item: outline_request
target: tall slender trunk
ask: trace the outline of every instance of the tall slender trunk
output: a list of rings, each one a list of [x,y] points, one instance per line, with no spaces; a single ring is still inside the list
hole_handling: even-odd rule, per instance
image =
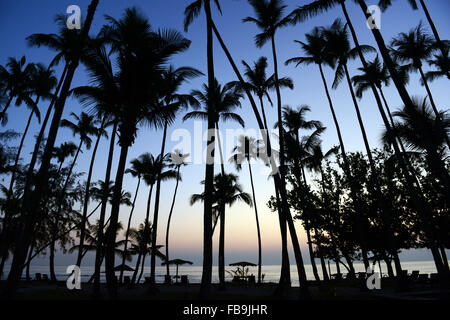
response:
[[[178,164],[177,171],[176,179],[176,183],[170,209],[168,219],[166,230],[165,250],[166,254],[166,262],[170,261],[169,256],[169,233],[171,220],[175,203],[178,188],[180,177],[180,172],[181,164]],[[166,263],[166,275],[170,277],[170,272],[169,263]]]
[[[257,208],[255,191],[254,187],[252,171],[250,161],[251,160],[247,158],[249,172],[251,185],[253,201],[255,213],[256,223],[257,228],[258,248],[258,284],[261,284],[262,270],[262,253],[261,234],[260,229],[258,212]]]
[[[225,288],[225,218],[226,220],[225,213],[225,204],[221,204],[219,210],[220,219],[219,228],[220,226],[219,235],[219,243],[218,264],[219,286],[219,289],[224,290]],[[215,125],[220,159],[221,165],[221,171],[223,177],[225,175],[224,160],[220,135],[219,125],[217,121]]]
[[[321,252],[321,247],[319,243],[317,245],[319,252],[319,258],[320,258],[322,273],[324,282],[325,281],[329,281],[329,276],[327,272],[325,260],[322,253]],[[317,237],[318,232],[317,228],[314,228],[314,232]]]
[[[138,282],[139,284],[142,277],[144,271],[145,265],[145,261],[147,253],[146,255],[145,251],[142,256],[142,261],[141,263],[139,276],[137,280],[137,284]]]
[[[28,262],[29,261],[26,266],[26,281],[30,281],[32,280],[30,274],[30,263],[32,258],[33,252],[36,243],[34,238],[31,243],[27,258]]]
[[[53,229],[52,236],[52,240],[50,244],[49,266],[50,278],[50,279],[52,282],[56,282],[57,281],[55,273],[54,263],[55,253],[55,244],[54,235],[55,231]]]
[[[287,202],[287,196],[285,186],[285,180],[280,180],[277,167],[271,152],[271,143],[260,116],[255,102],[249,90],[245,87],[245,83],[229,51],[225,45],[215,25],[212,22],[212,27],[217,38],[234,71],[245,91],[250,102],[266,147],[267,156],[274,175],[274,181],[275,187],[280,189],[280,196],[283,201],[283,206],[278,208],[287,213],[282,219],[286,219],[288,222],[296,260],[297,264],[297,268],[299,275],[299,280],[301,288],[300,292],[302,297],[309,298],[309,293],[303,261],[297,235],[294,227]]]
[[[150,254],[151,258],[150,265],[150,271],[151,285],[155,285],[155,280],[156,274],[155,276],[156,258],[157,232],[159,213],[160,196],[161,186],[161,182],[162,164],[164,156],[168,124],[166,120],[164,124],[163,137],[161,147],[160,155],[161,161],[161,166],[159,166],[159,170],[156,185],[155,203],[153,219],[152,226],[152,231],[151,244],[152,248]]]
[[[132,207],[129,215],[127,227],[125,237],[124,252],[122,260],[122,266],[123,264],[124,266],[126,257],[128,244],[129,234],[129,232],[131,225],[132,218],[138,193],[140,185],[141,178],[142,177],[138,176],[138,181],[136,189],[134,198],[132,203]],[[124,271],[123,268],[120,273],[119,283],[122,283]]]
[[[104,232],[103,230],[105,219],[107,203],[108,203],[109,191],[108,189],[111,178],[112,163],[113,159],[114,152],[115,140],[117,132],[118,123],[119,122],[115,121],[113,127],[111,135],[109,149],[107,165],[106,169],[104,182],[106,187],[103,191],[101,202],[101,208],[99,220],[99,230],[97,235],[98,239],[97,244],[98,242],[95,258],[95,276],[94,281],[93,292],[94,296],[99,295],[100,291],[100,270],[103,259],[104,239]]]
[[[423,0],[419,0],[428,21],[432,30],[433,34],[440,49],[443,56],[445,57],[446,55],[446,48],[442,42],[439,35],[434,23],[426,6],[424,1]]]
[[[444,276],[443,269],[443,263],[437,245],[433,224],[431,217],[429,205],[424,198],[419,186],[414,189],[414,182],[405,160],[396,144],[393,144],[396,156],[406,181],[406,186],[416,209],[422,221],[423,227],[426,234],[437,270],[440,275]],[[384,42],[384,40],[379,30],[375,28],[371,30],[391,76],[399,94],[404,104],[407,108],[412,107],[412,102],[408,93],[397,71],[394,63]],[[356,34],[347,13],[344,3],[340,3],[346,17],[355,45],[358,49],[358,53],[365,69],[367,64],[363,55],[360,49]],[[393,132],[388,122],[384,111],[380,108],[381,102],[375,88],[374,84],[371,84],[382,118],[388,132]],[[368,10],[366,3],[362,0],[357,0],[367,20],[371,18],[371,14]]]
[[[120,205],[122,187],[127,155],[130,143],[132,141],[131,137],[125,138],[125,142],[121,145],[121,150],[117,170],[113,195],[110,222],[109,226],[106,233],[105,267],[108,292],[111,299],[115,299],[117,295],[117,284],[114,270],[115,266],[115,251],[116,235]]]
[[[357,197],[356,195],[357,193],[354,186],[354,180],[351,173],[349,164],[346,153],[345,148],[342,137],[339,124],[337,119],[333,105],[328,88],[321,64],[318,64],[321,76],[332,115],[338,137],[344,167],[344,171],[347,177],[350,182],[352,196],[355,201]],[[359,214],[357,212],[356,217],[357,232],[358,232],[361,244],[361,249],[363,261],[366,269],[369,267],[369,263],[367,253],[366,243],[364,233],[362,226],[362,220]],[[358,201],[355,202],[358,203]]]
[[[214,137],[213,133],[214,127],[214,121],[212,112],[214,109],[214,102],[213,91],[215,78],[214,75],[213,48],[212,19],[211,15],[210,0],[204,0],[204,9],[206,17],[207,29],[207,59],[208,81],[208,108],[211,112],[208,112],[208,127],[207,148],[205,172],[205,192],[203,222],[203,265],[201,283],[199,295],[201,299],[206,299],[209,295],[211,286],[212,270],[212,256],[213,252],[212,243],[212,200],[214,172]]]
[[[366,132],[358,104],[348,71],[347,64],[344,64],[344,68],[348,86],[349,88],[359,124],[371,170],[371,179],[374,184],[375,188],[377,204],[382,214],[383,226],[382,230],[384,231],[389,248],[389,252],[393,255],[397,274],[401,274],[402,273],[398,255],[394,236],[394,232],[392,229],[392,221],[391,214],[383,198],[383,194],[381,188],[378,171],[377,170],[372,155]]]
[[[13,298],[16,292],[18,283],[22,274],[22,270],[30,244],[34,226],[36,221],[41,199],[48,185],[48,171],[50,164],[51,157],[59,127],[61,118],[74,74],[78,66],[81,53],[80,51],[70,63],[67,72],[61,91],[60,95],[55,105],[55,111],[49,133],[43,156],[42,155],[41,164],[36,181],[39,181],[32,193],[26,189],[23,199],[22,214],[23,212],[23,222],[17,236],[16,248],[6,286],[3,295],[7,298]],[[87,38],[99,0],[92,0],[89,6],[82,32],[80,38],[82,43]]]
[[[94,164],[98,147],[101,137],[102,133],[98,133],[92,154],[88,173],[85,190],[85,196],[84,200],[82,218],[81,223],[80,234],[79,247],[76,265],[79,266],[81,265],[83,248],[85,236],[85,230],[87,219],[88,207],[90,195],[90,187]],[[102,130],[105,124],[106,118],[104,118],[101,123],[100,130]]]
[[[136,263],[134,272],[131,280],[131,284],[134,285],[136,280],[139,269],[139,268],[141,261],[142,253],[140,252],[139,251],[138,256]]]

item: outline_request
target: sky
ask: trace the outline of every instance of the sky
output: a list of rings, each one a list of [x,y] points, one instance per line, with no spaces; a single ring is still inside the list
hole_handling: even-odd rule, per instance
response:
[[[337,144],[337,137],[317,65],[294,67],[283,63],[289,58],[303,55],[299,46],[294,40],[304,41],[306,33],[316,26],[329,26],[337,18],[344,19],[340,8],[336,8],[300,24],[282,29],[276,35],[276,41],[280,77],[291,77],[294,83],[294,90],[282,89],[282,104],[294,107],[305,104],[312,108],[307,118],[321,121],[328,128],[322,136],[324,151]],[[28,62],[41,62],[48,65],[55,53],[45,48],[29,48],[24,38],[33,33],[53,33],[58,31],[53,21],[55,14],[64,14],[68,6],[74,4],[81,8],[82,16],[86,13],[89,0],[26,0],[7,1],[0,0],[0,64],[5,65],[8,57],[26,56]],[[194,67],[206,73],[206,25],[203,13],[195,20],[187,32],[183,31],[183,12],[189,1],[179,0],[154,0],[150,1],[124,0],[100,0],[91,29],[91,35],[95,35],[106,22],[105,15],[119,19],[126,8],[137,6],[148,19],[153,28],[172,28],[180,31],[192,42],[189,50],[174,57],[171,62],[175,67],[186,66]],[[189,206],[190,194],[203,192],[200,181],[204,179],[204,164],[192,164],[183,168],[170,231],[171,257],[191,260],[197,265],[201,264],[203,205]],[[272,73],[273,64],[271,48],[268,43],[260,49],[254,45],[254,37],[258,31],[255,25],[241,22],[243,18],[254,15],[251,6],[244,0],[221,0],[222,16],[213,5],[213,18],[234,59],[242,70],[242,66],[239,62],[244,59],[251,65],[261,56],[267,56],[269,65],[268,74]],[[227,209],[226,242],[226,263],[244,259],[257,262],[257,242],[254,210],[243,204],[237,204]],[[266,204],[273,192],[273,185],[262,165],[254,163],[253,168],[261,227],[264,264],[277,264],[281,262],[279,229],[276,214],[270,212]],[[325,68],[325,76],[328,83],[347,151],[363,151],[364,147],[348,88],[344,82],[335,90],[330,90],[334,75],[330,68]],[[390,9],[381,15],[381,32],[387,44],[399,32],[405,32],[416,26],[422,20],[425,28],[430,29],[422,10],[413,11],[405,0],[394,1]],[[371,147],[381,147],[380,136],[383,126],[372,94],[368,91],[359,103]],[[192,146],[205,148],[205,141],[201,143],[200,124],[205,128],[206,124],[196,123],[192,120],[181,122],[181,114],[169,129],[167,151],[179,145],[179,132],[191,135]],[[128,162],[146,151],[155,155],[159,153],[162,136],[161,132],[141,127],[135,143],[128,153]],[[450,4],[448,0],[427,1],[428,8],[442,39],[450,39],[450,23],[448,19]],[[365,18],[359,6],[347,0],[347,8],[361,44],[376,46],[372,33],[366,26]],[[158,243],[164,243],[167,218],[176,182],[167,182],[162,184],[160,215],[158,227]],[[214,46],[215,74],[221,84],[236,80],[235,75],[216,40]],[[8,125],[1,130],[12,129],[22,133],[29,112],[26,107],[10,107]],[[447,110],[450,93],[447,80],[436,80],[430,87],[438,107]],[[95,163],[93,181],[104,179],[109,144],[104,138],[100,144]],[[140,188],[133,220],[133,227],[142,222],[145,216],[148,187]],[[241,109],[237,111],[245,121],[247,129],[256,130],[257,126],[249,102],[244,98]],[[29,159],[39,125],[34,118],[23,152],[25,162]],[[393,85],[383,90],[392,110],[398,108],[402,103]],[[426,93],[424,87],[420,86],[418,75],[414,73],[407,88],[410,94],[424,97]],[[84,149],[75,168],[79,172],[87,172],[91,155],[90,151]],[[75,74],[71,88],[86,84],[89,80],[83,66],[79,66]],[[66,104],[63,118],[69,118],[70,112],[80,113],[83,108],[76,99],[69,98]],[[184,85],[180,91],[186,93],[193,89],[199,89],[207,77],[199,77]],[[79,142],[67,129],[61,128],[56,142],[56,146],[65,141]],[[127,174],[124,180],[124,189],[134,194],[137,181]],[[238,176],[246,192],[251,192],[248,172],[244,169]],[[308,262],[305,232],[297,222],[304,259]],[[276,110],[265,101],[269,127],[276,121]],[[286,0],[286,13],[310,1]],[[428,253],[409,253],[403,255],[404,259],[423,259]],[[352,76],[358,73],[359,61],[350,61],[348,70]],[[123,207],[120,212],[120,219],[125,223],[131,208]],[[239,128],[235,123],[221,123],[222,130]],[[218,231],[214,238],[214,264],[217,260]],[[56,261],[63,264],[74,258],[59,255]],[[224,144],[224,150],[229,150],[235,145],[231,140]],[[43,114],[49,102],[41,102],[39,106]],[[226,172],[234,172],[234,167],[226,164]],[[61,65],[55,69],[57,77],[62,73]],[[116,151],[113,168],[115,173],[118,155]],[[194,154],[199,151],[192,149],[182,151]],[[308,173],[308,181],[313,182],[314,176]],[[372,54],[367,56],[371,61],[376,55]],[[368,6],[377,2],[367,0]],[[272,100],[277,101],[273,93]],[[424,65],[426,71],[430,66]]]

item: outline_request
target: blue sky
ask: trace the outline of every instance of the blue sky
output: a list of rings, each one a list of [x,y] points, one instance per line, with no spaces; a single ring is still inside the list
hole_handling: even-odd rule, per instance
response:
[[[282,29],[276,36],[280,75],[292,77],[295,86],[294,90],[282,90],[282,103],[294,106],[307,103],[313,110],[307,115],[311,119],[321,120],[328,129],[323,136],[323,148],[327,149],[337,143],[337,138],[317,66],[285,66],[283,62],[291,57],[302,55],[300,48],[292,40],[304,40],[304,34],[316,26],[326,26],[331,24],[335,18],[343,18],[339,7],[296,26]],[[24,38],[33,33],[52,33],[57,31],[53,21],[55,14],[65,13],[67,6],[74,4],[81,6],[82,15],[86,13],[89,0],[53,1],[46,0],[34,1],[17,0],[13,1],[0,1],[0,64],[4,65],[10,56],[18,58],[25,54],[29,62],[49,63],[54,53],[44,48],[28,48]],[[180,186],[171,229],[173,257],[187,258],[201,264],[202,232],[202,205],[189,206],[190,194],[201,192],[202,188],[199,182],[204,178],[204,165],[194,164],[182,169],[183,182]],[[242,23],[242,19],[253,14],[252,7],[244,0],[221,1],[223,16],[213,7],[214,20],[237,63],[244,59],[250,64],[261,56],[268,56],[269,74],[273,67],[270,46],[266,45],[260,49],[255,47],[253,37],[258,31],[254,25]],[[147,16],[153,28],[172,28],[182,31],[184,9],[188,2],[181,0],[154,0],[150,1],[100,0],[90,34],[96,34],[105,22],[104,14],[119,18],[126,7],[137,6]],[[256,261],[256,230],[253,210],[239,203],[227,211],[227,261],[243,258]],[[258,207],[260,211],[263,242],[263,263],[276,264],[280,261],[279,248],[279,231],[276,216],[268,210],[266,203],[273,190],[273,185],[262,172],[261,167],[255,164],[255,181]],[[363,143],[346,83],[342,83],[338,89],[331,92],[347,151],[363,151]],[[381,31],[386,42],[400,32],[404,32],[415,26],[422,20],[425,27],[429,26],[421,10],[413,11],[405,1],[393,1],[393,6],[381,16]],[[188,51],[175,57],[171,62],[176,66],[192,66],[206,73],[205,19],[202,13],[185,35],[193,43]],[[380,134],[383,127],[373,96],[368,91],[359,103],[371,147],[380,147]],[[129,151],[128,161],[145,152],[159,153],[162,133],[142,127],[135,144]],[[426,2],[442,39],[450,39],[450,24],[448,17],[450,2],[446,0],[435,0]],[[376,45],[360,8],[351,1],[347,1],[348,11],[355,27],[361,44]],[[163,242],[174,182],[163,184],[158,235],[159,242]],[[221,83],[237,80],[217,42],[215,42],[215,74]],[[437,80],[430,85],[436,102],[441,109],[448,109],[450,94],[447,80]],[[10,107],[9,122],[5,129],[11,128],[22,132],[29,112],[24,108]],[[96,160],[93,181],[104,178],[108,144],[103,139]],[[137,225],[144,219],[145,213],[147,188],[141,188],[133,224]],[[170,139],[173,130],[183,128],[193,133],[194,122],[177,120],[169,130],[168,152],[178,143]],[[240,114],[244,119],[248,128],[257,128],[249,103],[243,99]],[[425,90],[419,83],[417,74],[412,74],[408,90],[411,95],[425,96]],[[392,85],[384,91],[392,109],[399,107],[402,103],[395,89]],[[33,146],[34,136],[39,127],[35,119],[23,153],[26,161]],[[85,149],[76,166],[77,171],[87,171],[91,153]],[[86,84],[88,79],[82,65],[76,72],[72,87]],[[72,112],[79,113],[82,109],[78,101],[69,98],[65,108],[65,118]],[[191,81],[181,89],[185,92],[199,88],[206,78],[202,77]],[[56,145],[68,140],[77,141],[67,129],[61,129]],[[123,184],[126,190],[133,193],[137,182],[127,175]],[[239,177],[246,191],[250,192],[248,173],[244,170]],[[289,0],[287,12],[309,1]],[[273,124],[276,117],[275,110],[266,103],[269,122]],[[360,64],[358,60],[349,63],[350,75],[355,75]],[[333,79],[333,71],[325,67],[325,75],[330,87]],[[129,212],[129,208],[122,208],[120,218],[124,222]],[[298,227],[302,247],[306,250],[304,232]],[[235,124],[223,123],[221,129],[238,128]],[[40,103],[41,112],[45,112],[48,103]],[[56,68],[56,75],[60,75],[62,65]],[[226,170],[235,170],[227,165]],[[302,250],[307,261],[307,252]],[[368,0],[367,4],[377,3]]]

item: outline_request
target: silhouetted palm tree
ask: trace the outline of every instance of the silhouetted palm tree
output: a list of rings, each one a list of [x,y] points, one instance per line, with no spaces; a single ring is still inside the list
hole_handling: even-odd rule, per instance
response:
[[[169,233],[171,220],[175,203],[179,182],[181,181],[181,177],[180,170],[182,166],[186,166],[188,164],[184,161],[190,154],[183,154],[180,150],[176,149],[171,154],[171,160],[172,164],[170,165],[175,168],[176,172],[176,183],[175,187],[172,201],[168,217],[168,220],[166,229],[165,252],[165,256],[168,262],[169,260]],[[166,272],[167,276],[171,276],[168,263],[166,267]]]
[[[60,95],[55,104],[55,110],[41,161],[41,165],[36,178],[39,183],[33,191],[28,180],[24,191],[22,211],[26,218],[17,235],[18,240],[8,279],[7,285],[5,289],[5,295],[11,297],[15,294],[22,270],[31,241],[34,226],[37,213],[42,196],[48,184],[48,173],[51,156],[58,131],[67,96],[68,96],[73,76],[78,66],[83,46],[87,38],[99,0],[92,0],[88,8],[84,25],[80,30],[73,29],[69,31],[76,33],[80,32],[80,45],[76,51],[72,56],[68,66],[64,82],[62,86]],[[32,171],[27,176],[32,177]]]
[[[249,172],[252,191],[252,195],[255,213],[257,230],[258,244],[258,284],[261,284],[262,278],[262,252],[261,235],[260,228],[259,219],[256,201],[256,197],[251,166],[251,161],[257,159],[259,152],[260,145],[259,145],[261,141],[257,140],[254,138],[241,135],[238,139],[238,143],[233,149],[234,155],[232,155],[229,161],[235,164],[237,170],[240,171],[242,168],[242,162],[247,161]]]
[[[435,70],[429,71],[425,73],[425,78],[426,80],[431,82],[438,78],[443,77],[448,77],[446,78],[450,80],[450,63],[449,50],[445,50],[447,51],[444,51],[444,55],[442,54],[434,55],[434,59],[429,59],[428,62],[431,66],[433,66],[437,68],[437,70]]]
[[[212,111],[214,107],[212,99],[208,103],[211,112],[208,117],[208,131],[207,144],[208,150],[205,168],[205,193],[203,227],[204,228],[203,235],[203,262],[201,286],[199,294],[201,298],[206,298],[210,292],[212,272],[212,199],[214,172],[214,155],[215,139],[213,132],[215,127]],[[206,18],[206,37],[207,47],[206,52],[207,62],[208,88],[213,88],[215,80],[213,50],[213,24],[211,12],[210,0],[195,0],[186,7],[184,13],[184,30],[188,32],[188,28],[193,21],[200,13],[203,7]],[[218,0],[214,0],[214,3],[221,14],[221,8]]]
[[[268,126],[263,102],[263,98],[266,97],[270,104],[273,105],[273,104],[268,91],[275,89],[275,85],[274,74],[267,78],[266,73],[266,69],[268,65],[266,57],[260,57],[254,64],[252,69],[244,60],[242,62],[245,68],[245,75],[247,80],[245,83],[246,88],[257,96],[259,100],[265,128],[268,130]],[[287,77],[283,77],[278,81],[280,88],[288,88],[293,89],[293,84],[292,79]],[[235,81],[236,85],[240,86],[240,81]]]

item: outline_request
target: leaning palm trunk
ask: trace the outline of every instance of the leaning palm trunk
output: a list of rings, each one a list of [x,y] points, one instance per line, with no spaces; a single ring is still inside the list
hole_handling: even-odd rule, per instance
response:
[[[357,193],[355,190],[355,182],[352,176],[343,141],[341,133],[340,128],[335,112],[326,81],[321,64],[318,64],[321,76],[326,94],[329,104],[338,137],[344,168],[345,174],[350,182],[352,196],[356,201],[357,197]],[[362,220],[359,214],[356,214],[356,223],[357,231],[359,235],[361,247],[361,251],[364,265],[366,269],[369,267],[369,263],[368,259],[366,242],[364,232],[362,226]]]
[[[159,169],[156,185],[155,203],[153,220],[152,224],[153,224],[152,230],[151,243],[151,248],[156,248],[158,219],[160,199],[161,182],[162,164],[160,164]],[[156,258],[156,250],[152,249],[150,255],[151,259],[150,264],[150,274],[151,282],[150,280],[151,285],[155,285],[155,280],[156,274],[155,276]],[[160,159],[161,163],[163,161],[164,157],[165,148],[168,124],[165,120],[164,126],[162,144],[161,143]]]
[[[5,116],[6,112],[8,109],[14,97],[13,95],[10,95],[3,110],[1,111],[0,116],[0,121],[3,121],[3,119]]]
[[[432,30],[434,36],[443,56],[445,57],[446,55],[446,48],[442,42],[440,38],[437,30],[434,23],[426,6],[423,0],[419,0],[428,21]]]
[[[101,202],[101,208],[99,220],[99,228],[97,238],[98,236],[98,243],[96,251],[95,260],[95,272],[94,291],[94,295],[98,295],[100,291],[100,269],[103,259],[104,234],[103,229],[105,220],[106,210],[109,194],[108,186],[110,182],[113,157],[114,153],[115,140],[117,131],[118,123],[119,122],[115,121],[113,127],[111,135],[110,142],[107,165],[105,175],[105,180],[104,180],[106,188],[103,191]]]
[[[85,236],[85,232],[87,219],[88,207],[90,195],[90,187],[94,164],[98,147],[102,134],[103,133],[99,132],[95,143],[91,158],[85,190],[85,195],[83,209],[81,224],[80,233],[79,248],[76,265],[79,266],[81,265],[82,255]],[[100,127],[102,129],[103,129],[106,119],[104,118]]]
[[[134,211],[136,201],[140,185],[141,177],[139,176],[134,198],[132,203],[132,207],[129,216],[128,223],[125,236],[124,252],[122,260],[122,265],[126,263],[125,262],[127,251],[128,242],[129,236],[129,232],[131,225],[132,216]],[[124,271],[123,268],[120,273],[119,282],[120,283],[122,283]]]
[[[166,254],[166,261],[169,261],[169,233],[171,220],[175,203],[178,188],[180,176],[180,164],[177,169],[176,182],[175,188],[171,205],[169,213],[167,225],[166,230],[165,250]],[[166,275],[170,277],[170,272],[169,263],[167,263],[166,266]]]
[[[255,212],[256,224],[257,228],[258,246],[258,284],[261,284],[262,278],[261,280],[262,274],[262,254],[261,235],[259,221],[258,212],[257,208],[255,191],[254,187],[252,171],[251,167],[250,160],[251,159],[247,158],[248,165],[250,178],[254,208]]]
[[[214,147],[215,139],[213,134],[214,126],[214,121],[212,112],[214,109],[214,100],[212,96],[213,92],[215,78],[214,73],[213,50],[213,23],[211,15],[210,1],[206,0],[204,3],[204,9],[206,17],[207,29],[207,59],[208,81],[208,87],[210,91],[208,97],[208,108],[211,112],[208,112],[208,127],[207,148],[205,172],[205,191],[203,221],[203,264],[201,284],[199,295],[201,299],[206,299],[209,294],[211,286],[212,270],[212,212],[212,198],[214,186],[213,184],[214,174]]]
[[[419,214],[433,257],[438,272],[442,277],[444,274],[442,258],[439,252],[435,235],[433,223],[431,219],[430,209],[428,204],[424,198],[419,186],[414,187],[414,182],[405,160],[396,143],[393,144],[396,156],[406,181],[406,186],[416,209]],[[406,89],[397,72],[395,65],[392,60],[383,38],[379,30],[373,27],[372,32],[385,62],[388,68],[394,83],[401,98],[405,106],[408,108],[412,106],[412,102]],[[358,49],[358,53],[365,69],[367,64],[359,46],[356,34],[348,16],[345,5],[341,3],[345,16],[350,28],[355,45]],[[388,122],[385,114],[381,108],[381,102],[375,88],[373,83],[371,86],[378,104],[380,113],[382,115],[383,121],[389,134],[392,134],[392,129]],[[366,3],[362,0],[357,0],[367,20],[372,17],[368,9]]]
[[[378,171],[377,170],[372,155],[366,132],[354,91],[351,81],[347,66],[347,64],[344,64],[344,69],[348,85],[357,116],[358,121],[363,138],[364,143],[371,170],[371,178],[375,186],[376,195],[375,194],[379,209],[381,210],[385,234],[389,247],[389,251],[394,258],[396,269],[398,275],[402,274],[402,270],[397,251],[397,247],[395,242],[394,233],[391,226],[391,217],[385,202],[383,198],[383,194],[381,188]]]
[[[281,180],[279,175],[279,174],[273,174],[275,186],[280,192],[280,197],[283,201],[283,205],[279,207],[283,213],[280,214],[280,222],[285,219],[288,223],[295,256],[297,265],[297,269],[299,276],[299,280],[301,288],[300,293],[302,297],[309,297],[309,293],[303,261],[296,231],[289,210],[286,199],[287,197],[285,186],[286,186],[285,181]],[[215,25],[212,22],[212,27],[217,38],[234,71],[240,82],[250,102],[264,141],[269,161],[273,172],[277,172],[277,168],[273,158],[271,155],[271,147],[270,140],[268,136],[254,100],[251,94],[244,84],[244,80],[222,39]]]
[[[66,99],[69,93],[72,80],[75,72],[78,67],[81,51],[73,56],[73,58],[68,67],[66,76],[58,99],[55,104],[55,112],[53,118],[44,152],[41,161],[41,165],[36,179],[39,183],[36,186],[35,190],[31,191],[30,185],[24,192],[22,209],[23,217],[20,230],[17,234],[16,248],[11,267],[6,287],[4,291],[4,297],[11,298],[15,295],[22,270],[31,241],[34,226],[36,221],[41,199],[48,184],[48,172],[51,158],[61,119],[65,104]],[[81,35],[81,44],[87,38],[99,0],[92,0],[89,6],[84,26]]]

